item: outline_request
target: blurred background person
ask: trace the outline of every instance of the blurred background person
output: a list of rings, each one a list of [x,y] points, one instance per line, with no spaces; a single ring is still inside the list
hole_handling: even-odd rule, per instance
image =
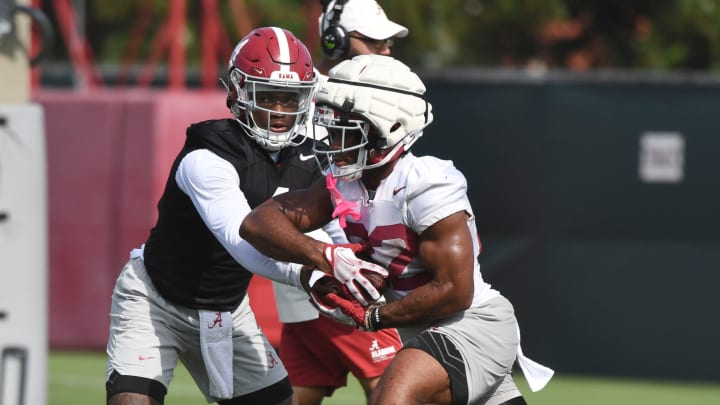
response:
[[[318,19],[318,26],[320,33],[320,45],[323,52],[322,58],[316,66],[320,73],[326,76],[330,69],[342,61],[358,55],[369,54],[391,55],[391,48],[395,38],[402,38],[408,35],[407,28],[390,20],[381,6],[374,0],[329,0],[321,1],[324,5],[324,11]]]

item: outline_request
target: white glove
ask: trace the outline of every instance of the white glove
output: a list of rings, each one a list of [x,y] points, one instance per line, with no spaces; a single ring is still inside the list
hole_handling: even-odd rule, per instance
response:
[[[327,290],[333,288],[330,284],[339,283],[333,277],[319,270],[313,270],[308,284],[310,288],[308,292],[311,304],[323,315],[333,319],[338,322],[357,328],[356,322],[349,316],[343,312],[341,308],[327,301],[323,298]],[[312,287],[318,288],[317,293]]]
[[[374,302],[380,299],[382,295],[375,287],[361,272],[375,273],[383,278],[387,277],[389,273],[385,268],[376,264],[357,258],[355,252],[363,250],[365,246],[358,244],[347,244],[337,245],[325,244],[324,256],[333,269],[333,274],[336,279],[345,285],[351,294],[364,306],[368,307],[368,301],[362,292],[358,289],[358,285],[364,289],[365,291]]]

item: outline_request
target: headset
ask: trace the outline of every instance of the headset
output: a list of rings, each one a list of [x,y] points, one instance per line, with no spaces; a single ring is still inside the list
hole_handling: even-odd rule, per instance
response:
[[[320,40],[322,49],[325,55],[331,59],[338,59],[347,55],[350,44],[350,37],[344,28],[338,24],[345,4],[348,0],[337,0],[332,8],[333,13],[331,18],[328,21],[328,25],[322,32]],[[324,22],[327,18],[328,14],[331,10],[327,8],[329,1],[321,1],[324,7],[323,21],[321,26],[325,25]]]

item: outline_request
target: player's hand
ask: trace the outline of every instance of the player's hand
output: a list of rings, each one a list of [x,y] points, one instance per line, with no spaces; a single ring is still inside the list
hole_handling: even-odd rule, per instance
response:
[[[366,309],[356,300],[344,298],[334,293],[329,293],[326,297],[327,301],[329,302],[341,311],[345,315],[352,319],[355,325],[352,325],[360,329],[365,330],[365,317]]]
[[[366,246],[359,244],[326,244],[324,250],[324,256],[332,268],[334,277],[346,286],[350,293],[364,306],[368,306],[368,301],[358,287],[361,287],[368,295],[373,302],[380,300],[381,294],[362,272],[373,273],[385,278],[389,275],[388,271],[381,266],[361,259],[356,256],[355,252],[364,250]]]
[[[352,298],[347,299],[335,293],[330,293],[326,296],[326,300],[341,309],[343,313],[353,320],[357,329],[365,331],[375,331],[381,329],[382,327],[379,315],[379,310],[382,304],[373,304],[366,308],[357,301]]]
[[[342,284],[331,276],[321,271],[310,268],[306,266],[301,271],[301,278],[303,286],[309,295],[311,304],[319,311],[321,315],[331,318],[338,322],[346,324],[354,327],[358,326],[354,320],[342,311],[342,309],[328,300],[327,296],[332,294],[343,293],[342,288]]]

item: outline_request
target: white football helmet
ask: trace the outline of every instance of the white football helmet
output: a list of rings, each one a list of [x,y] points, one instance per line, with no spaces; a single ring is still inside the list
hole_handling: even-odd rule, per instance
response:
[[[305,45],[289,31],[275,27],[263,27],[254,30],[238,42],[231,55],[228,67],[229,88],[227,104],[237,121],[247,129],[248,135],[268,151],[277,151],[288,145],[294,145],[293,140],[297,135],[304,135],[306,122],[311,105],[314,87],[317,81],[310,54]],[[251,113],[258,110],[278,115],[295,116],[294,123],[286,132],[271,131],[269,119],[266,127],[258,126]],[[297,111],[291,112],[273,111],[270,106],[276,103],[297,105]],[[273,92],[283,95],[277,98],[272,96]],[[292,94],[297,94],[297,97],[288,97]]]
[[[315,151],[319,161],[324,161],[325,156],[330,163],[330,170],[334,177],[349,181],[360,178],[363,170],[379,167],[398,158],[403,152],[407,151],[422,134],[424,128],[433,121],[432,106],[422,97],[426,89],[420,78],[403,63],[389,56],[375,55],[359,55],[350,60],[345,60],[330,70],[328,82],[319,85],[315,95],[316,105],[313,123],[327,128],[330,138],[341,136],[340,149]],[[333,154],[358,150],[358,161],[353,165],[336,166],[333,162]],[[362,134],[360,143],[351,145],[345,144],[346,131],[358,131]]]

